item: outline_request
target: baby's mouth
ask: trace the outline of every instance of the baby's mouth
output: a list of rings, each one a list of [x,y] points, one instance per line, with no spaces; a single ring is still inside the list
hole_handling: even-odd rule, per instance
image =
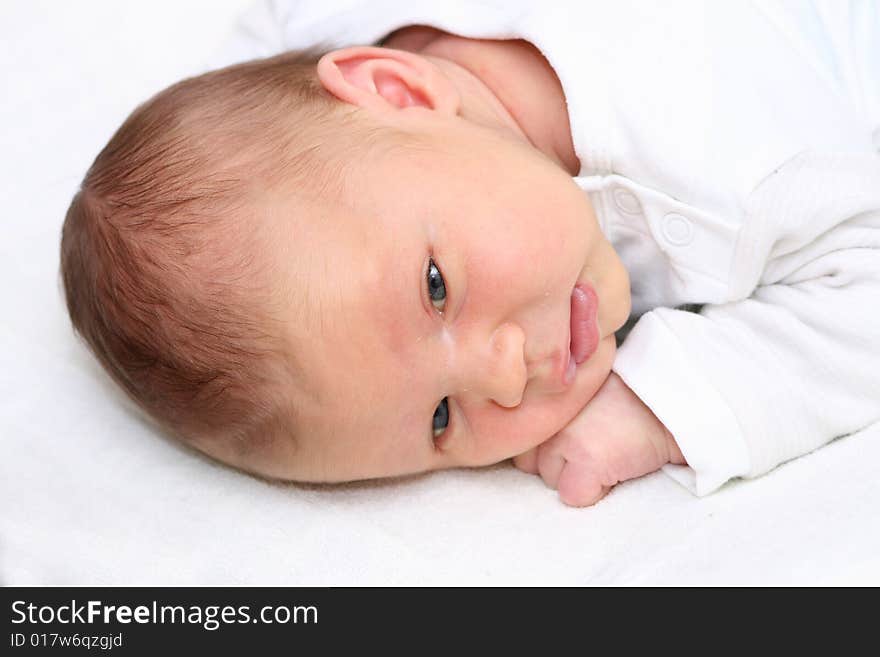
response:
[[[588,283],[578,282],[571,293],[570,336],[570,358],[568,367],[570,371],[588,359],[595,351],[598,345],[599,339],[597,319],[598,301],[596,293]]]

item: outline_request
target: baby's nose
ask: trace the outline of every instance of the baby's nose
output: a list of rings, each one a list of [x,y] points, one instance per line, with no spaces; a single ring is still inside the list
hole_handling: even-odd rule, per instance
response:
[[[477,358],[475,377],[480,393],[503,407],[515,407],[521,402],[527,379],[527,370],[524,353],[525,338],[523,330],[517,325],[512,323],[505,323],[498,327],[491,336],[484,359]]]

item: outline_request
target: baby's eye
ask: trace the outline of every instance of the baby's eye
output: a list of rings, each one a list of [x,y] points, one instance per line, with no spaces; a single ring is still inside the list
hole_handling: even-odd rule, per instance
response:
[[[444,398],[440,403],[434,413],[432,424],[433,435],[436,439],[444,432],[448,425],[449,421],[448,398]]]
[[[426,275],[428,292],[431,301],[435,308],[442,313],[445,307],[446,295],[446,289],[443,277],[432,258],[429,262],[429,267]]]

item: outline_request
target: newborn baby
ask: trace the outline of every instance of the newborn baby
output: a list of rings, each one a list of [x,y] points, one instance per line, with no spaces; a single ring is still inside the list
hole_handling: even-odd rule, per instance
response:
[[[271,478],[334,482],[495,463],[507,459],[544,479],[568,505],[591,505],[617,483],[675,463],[701,495],[735,476],[750,476],[880,418],[876,397],[860,395],[879,381],[845,344],[880,336],[875,312],[853,323],[852,334],[835,333],[840,309],[857,310],[877,293],[878,158],[848,147],[843,158],[796,160],[800,152],[768,149],[753,156],[761,175],[745,188],[713,189],[717,171],[695,170],[673,198],[646,185],[652,174],[626,175],[661,145],[619,134],[620,154],[578,147],[575,130],[584,95],[535,44],[548,37],[523,28],[523,38],[480,38],[444,5],[428,16],[366,21],[362,46],[281,54],[184,80],[137,108],[97,158],[67,212],[62,239],[62,273],[72,322],[116,381],[165,428],[222,462]],[[817,197],[791,235],[765,221],[769,207],[815,184],[814,172],[844,190],[844,206]],[[787,387],[815,371],[804,348],[815,345],[830,355],[817,373],[835,388],[833,421],[810,413],[814,400]],[[615,334],[628,320],[632,306],[641,317],[615,360]],[[771,361],[783,390],[754,378],[761,356]],[[724,276],[689,262],[684,248],[694,243]],[[700,369],[732,369],[730,380],[702,379]],[[661,207],[661,244],[644,219]],[[849,279],[834,254],[849,249]],[[788,176],[757,185],[786,164]],[[692,348],[697,363],[684,361],[682,348]],[[781,412],[788,428],[766,419]]]

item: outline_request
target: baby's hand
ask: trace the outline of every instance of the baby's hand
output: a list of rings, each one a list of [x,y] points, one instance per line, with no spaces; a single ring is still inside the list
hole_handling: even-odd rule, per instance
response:
[[[667,463],[684,464],[685,460],[671,434],[652,412],[615,373],[611,373],[595,396],[568,425],[546,442],[514,458],[515,467],[532,474],[539,474],[549,487],[557,489],[561,500],[570,506],[589,506],[601,499],[617,483],[655,471]]]

